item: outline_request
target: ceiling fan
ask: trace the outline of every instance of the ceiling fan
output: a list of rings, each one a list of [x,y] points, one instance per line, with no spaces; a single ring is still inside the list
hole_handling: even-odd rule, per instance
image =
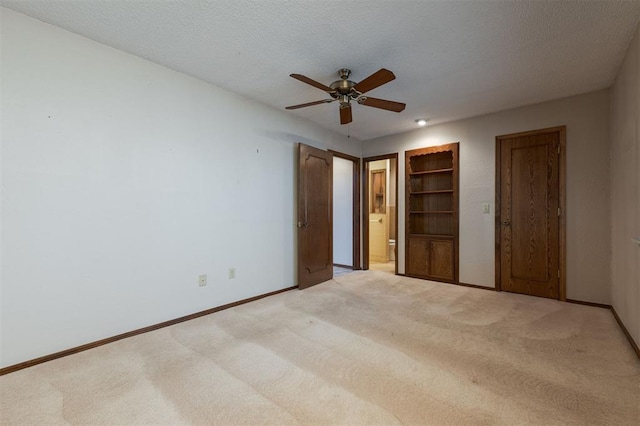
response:
[[[351,101],[353,100],[362,105],[391,111],[399,113],[404,110],[406,106],[404,103],[364,96],[365,93],[395,79],[395,75],[390,71],[383,68],[358,83],[348,80],[352,70],[345,68],[338,71],[341,80],[336,81],[327,86],[301,74],[290,74],[291,77],[327,92],[331,98],[292,106],[288,106],[284,109],[290,110],[337,101],[339,101],[340,107],[340,121],[343,125],[352,122]]]

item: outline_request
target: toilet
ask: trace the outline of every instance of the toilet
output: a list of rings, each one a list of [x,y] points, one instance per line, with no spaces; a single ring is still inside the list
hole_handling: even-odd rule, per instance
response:
[[[389,261],[395,261],[395,249],[396,243],[394,239],[389,239]]]

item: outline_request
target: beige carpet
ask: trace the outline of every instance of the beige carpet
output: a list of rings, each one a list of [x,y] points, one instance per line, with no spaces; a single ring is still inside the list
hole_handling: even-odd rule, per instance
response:
[[[398,277],[386,273],[357,271],[304,291],[296,290],[0,377],[0,424],[53,424],[274,424],[364,425],[369,424],[534,424],[539,425],[636,424],[640,423],[640,363],[608,310],[506,293],[500,293]]]
[[[370,270],[388,272],[394,274],[395,274],[395,262],[391,261],[391,262],[384,263],[378,262],[370,262],[369,266]]]

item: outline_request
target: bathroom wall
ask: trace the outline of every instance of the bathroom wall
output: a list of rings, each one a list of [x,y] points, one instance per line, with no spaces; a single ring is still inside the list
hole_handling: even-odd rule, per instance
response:
[[[231,302],[295,285],[295,179],[296,149],[299,142],[360,157],[361,142],[324,130],[308,121],[230,93],[203,82],[9,10],[0,7],[1,64],[1,155],[0,320],[0,368]],[[208,275],[206,287],[198,287],[198,274]],[[228,268],[235,268],[235,279],[228,279]]]
[[[388,181],[387,188],[388,188],[387,209],[389,229],[389,238],[395,240],[396,238],[396,234],[395,223],[397,214],[396,197],[396,181],[397,165],[397,161],[393,160],[389,160],[389,169],[387,181]]]
[[[409,132],[363,142],[363,157],[397,152],[399,156],[399,198],[398,209],[399,229],[398,236],[399,272],[404,272],[404,154],[406,150],[460,141],[460,281],[493,288],[495,280],[495,239],[494,216],[495,186],[495,136],[563,125],[567,125],[566,167],[567,221],[567,298],[609,304],[611,282],[610,231],[608,225],[610,218],[609,137],[609,89],[482,116],[423,128]],[[490,203],[490,213],[483,213],[482,203]]]

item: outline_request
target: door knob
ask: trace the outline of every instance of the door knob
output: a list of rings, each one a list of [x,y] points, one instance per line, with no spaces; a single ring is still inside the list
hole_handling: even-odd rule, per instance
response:
[[[510,225],[510,221],[508,220],[504,220],[502,223],[503,225],[508,226]]]

